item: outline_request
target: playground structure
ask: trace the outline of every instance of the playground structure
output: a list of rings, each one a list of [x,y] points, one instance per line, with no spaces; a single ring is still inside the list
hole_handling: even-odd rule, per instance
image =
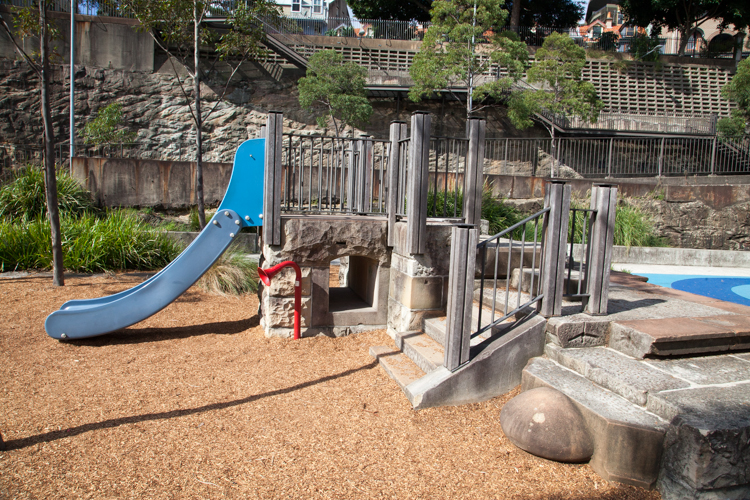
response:
[[[267,142],[263,230],[263,256],[266,267],[293,260],[301,269],[303,336],[321,335],[338,336],[367,330],[386,329],[398,346],[425,374],[401,385],[415,408],[480,401],[506,392],[520,383],[521,372],[528,359],[543,354],[545,316],[560,315],[563,296],[579,300],[579,306],[592,314],[606,314],[608,282],[617,189],[606,185],[594,187],[591,208],[583,216],[584,253],[579,264],[566,257],[571,188],[560,181],[546,184],[544,209],[495,236],[480,235],[485,135],[485,121],[469,119],[466,138],[430,137],[431,115],[421,112],[413,114],[409,130],[404,122],[392,122],[388,142],[365,137],[341,138],[282,134],[282,113],[272,112],[262,133]],[[268,336],[290,337],[294,290],[291,272],[279,272],[272,285],[263,288],[261,300],[261,324]],[[331,261],[340,259],[339,286],[331,286]]]

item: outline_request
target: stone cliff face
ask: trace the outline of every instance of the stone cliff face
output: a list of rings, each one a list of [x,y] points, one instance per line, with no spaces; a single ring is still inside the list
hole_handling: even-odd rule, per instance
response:
[[[726,206],[713,208],[702,201],[678,202],[645,198],[630,198],[631,202],[637,205],[650,216],[656,233],[669,239],[670,246],[682,248],[737,250],[750,250],[750,202],[746,201]]]
[[[122,103],[125,125],[137,135],[136,142],[144,143],[153,149],[153,158],[160,157],[173,160],[193,158],[194,133],[188,103],[169,62],[164,59],[157,62],[158,71],[151,73],[78,66],[76,73],[76,126],[79,131],[102,108],[114,102]],[[317,127],[313,114],[299,107],[296,82],[305,72],[286,69],[272,76],[260,66],[249,63],[242,66],[236,79],[220,102],[226,68],[212,68],[211,77],[202,87],[204,114],[216,107],[204,125],[205,159],[209,161],[231,161],[233,152],[242,140],[255,137],[269,110],[283,111],[285,132],[333,134],[332,130]],[[0,143],[26,144],[41,147],[42,127],[39,112],[38,77],[24,62],[0,59]],[[433,135],[463,137],[465,133],[465,111],[463,102],[429,101],[414,104],[406,99],[384,98],[372,100],[373,116],[370,123],[354,131],[355,135],[365,134],[386,140],[390,121],[396,120],[408,121],[412,112],[426,109],[433,114]],[[56,138],[59,143],[67,141],[69,116],[68,66],[55,66],[52,81],[52,104]],[[548,136],[544,130],[532,128],[521,133],[512,129],[502,107],[487,108],[484,116],[488,121],[488,137],[513,136]],[[192,93],[192,79],[182,80],[189,97]]]

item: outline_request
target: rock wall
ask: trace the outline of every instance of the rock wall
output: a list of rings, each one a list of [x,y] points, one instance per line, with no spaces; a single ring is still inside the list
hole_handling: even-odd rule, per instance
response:
[[[156,72],[152,73],[80,66],[76,67],[76,127],[79,131],[102,108],[114,102],[123,104],[124,124],[137,135],[135,141],[148,144],[153,151],[150,158],[178,161],[194,160],[193,145],[195,139],[188,100],[174,74],[175,69],[184,76],[184,69],[157,55],[155,59]],[[231,161],[234,150],[245,139],[255,137],[269,110],[283,111],[285,132],[333,134],[333,130],[317,127],[314,114],[299,107],[297,81],[305,73],[296,69],[282,69],[273,75],[259,65],[247,62],[240,70],[220,101],[228,68],[219,64],[212,69],[211,76],[202,86],[203,112],[216,108],[204,124],[204,160],[209,161]],[[39,116],[38,76],[22,61],[0,60],[0,143],[23,144],[41,147],[42,125]],[[462,103],[447,101],[427,101],[418,103],[396,98],[371,99],[374,110],[370,123],[353,132],[384,139],[388,137],[389,123],[394,120],[408,121],[415,110],[427,110],[433,114],[433,134],[461,137],[465,134],[465,110]],[[52,79],[51,106],[57,142],[67,141],[69,120],[68,67],[55,65]],[[488,137],[505,135],[522,136],[546,136],[546,131],[533,128],[520,133],[513,130],[503,108],[487,108],[484,113],[488,121]],[[189,99],[192,94],[192,79],[188,78],[183,82]]]

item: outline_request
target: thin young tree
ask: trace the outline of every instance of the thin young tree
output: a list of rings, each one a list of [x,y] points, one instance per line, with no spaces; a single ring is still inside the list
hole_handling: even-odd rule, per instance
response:
[[[132,13],[141,24],[135,28],[148,32],[159,48],[167,54],[180,88],[186,100],[193,103],[189,108],[195,131],[196,163],[196,177],[195,190],[200,228],[206,227],[203,181],[202,133],[204,124],[222,101],[232,79],[243,63],[250,59],[262,59],[267,54],[261,43],[265,36],[264,23],[278,21],[280,14],[275,4],[267,0],[240,1],[162,0],[123,0],[121,4],[124,9]],[[201,81],[206,77],[201,65],[201,49],[213,45],[217,58],[230,64],[231,72],[215,105],[207,112],[202,111]],[[212,11],[226,17],[227,27],[222,31],[210,26],[206,22]],[[187,87],[188,81],[182,77],[175,61],[179,61],[192,80],[192,93]]]
[[[367,70],[354,63],[344,63],[342,56],[331,50],[324,50],[314,54],[308,61],[307,76],[300,79],[298,83],[299,95],[299,101],[301,106],[318,114],[317,123],[322,128],[326,127],[329,117],[332,123],[337,137],[343,135],[346,126],[353,126],[368,122],[372,113],[372,107],[367,98],[367,93],[365,87]]]
[[[29,65],[39,78],[40,86],[41,115],[43,126],[44,151],[43,164],[45,175],[45,193],[48,217],[50,222],[53,271],[53,285],[64,286],[64,267],[57,190],[54,149],[55,140],[50,103],[50,60],[51,56],[50,45],[50,38],[59,38],[59,33],[54,25],[47,20],[47,0],[39,0],[36,4],[38,11],[32,6],[15,11],[16,17],[15,26],[21,37],[39,37],[39,53],[28,54],[20,45],[4,19],[0,18],[4,30],[19,54]]]
[[[527,70],[527,81],[533,84],[539,84],[539,88],[535,90],[516,91],[512,94],[508,104],[509,108],[508,116],[515,127],[522,129],[532,126],[535,119],[546,127],[552,137],[552,154],[553,160],[551,174],[554,178],[556,150],[554,120],[558,117],[578,117],[591,123],[595,123],[603,106],[592,83],[582,80],[582,70],[586,63],[585,50],[577,45],[568,35],[554,32],[544,40],[542,47],[536,51],[534,64]],[[542,115],[547,115],[547,119],[543,119]]]
[[[497,33],[497,27],[504,25],[508,12],[503,8],[504,0],[435,0],[432,4],[432,23],[427,31],[419,53],[415,55],[410,71],[414,84],[409,93],[409,98],[416,102],[438,91],[445,90],[454,93],[457,89],[466,93],[466,117],[486,106],[481,103],[487,97],[501,99],[511,88],[512,84],[522,77],[528,58],[528,50],[525,43]]]

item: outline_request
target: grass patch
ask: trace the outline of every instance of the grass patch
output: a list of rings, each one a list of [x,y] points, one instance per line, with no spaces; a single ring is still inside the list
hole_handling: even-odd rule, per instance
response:
[[[257,292],[258,285],[257,280],[257,263],[248,259],[246,255],[230,247],[200,279],[197,284],[202,289],[207,292],[223,296],[244,294]]]
[[[489,189],[484,189],[482,195],[481,218],[489,221],[489,234],[496,234],[522,220],[526,216],[512,205],[504,203],[502,199],[495,198]],[[462,217],[463,194],[460,190],[456,193],[440,191],[436,193],[432,191],[428,192],[428,212],[429,216]]]
[[[639,207],[625,200],[619,200],[617,208],[615,222],[614,245],[653,247],[669,247],[668,239],[657,235],[654,230],[653,224],[649,216],[643,212]],[[576,212],[575,233],[573,237],[574,243],[582,243],[584,220],[584,213]],[[577,208],[586,208],[590,206],[588,202],[572,200],[571,206]],[[571,218],[570,224],[574,223]]]

